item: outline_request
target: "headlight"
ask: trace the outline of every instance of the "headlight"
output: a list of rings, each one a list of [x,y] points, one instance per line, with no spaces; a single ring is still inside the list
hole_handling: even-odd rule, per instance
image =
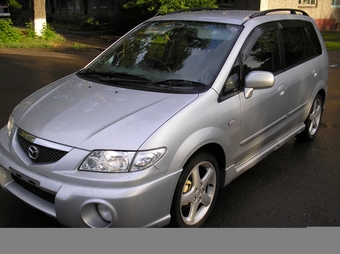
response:
[[[166,149],[165,148],[161,148],[159,149],[137,152],[132,165],[130,171],[137,171],[145,169],[152,166],[162,158],[166,151]]]
[[[105,172],[127,172],[129,168],[131,160],[133,157],[134,153],[129,152],[109,151],[94,151],[87,157],[80,167],[80,170],[92,171]]]
[[[101,172],[122,172],[137,171],[145,169],[154,165],[165,154],[166,148],[154,149],[156,150],[143,151],[135,153],[136,152],[110,151],[95,151],[90,154],[83,162],[78,170]]]
[[[7,125],[7,134],[10,139],[13,130],[14,124],[14,119],[12,115],[9,117],[9,119]]]

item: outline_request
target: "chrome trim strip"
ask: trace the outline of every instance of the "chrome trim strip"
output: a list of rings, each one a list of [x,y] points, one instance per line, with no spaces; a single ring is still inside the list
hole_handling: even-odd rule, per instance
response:
[[[49,141],[35,137],[35,136],[26,132],[19,128],[18,127],[17,133],[23,138],[27,140],[32,143],[49,148],[67,152],[71,151],[74,148],[72,147],[71,147],[63,145]]]

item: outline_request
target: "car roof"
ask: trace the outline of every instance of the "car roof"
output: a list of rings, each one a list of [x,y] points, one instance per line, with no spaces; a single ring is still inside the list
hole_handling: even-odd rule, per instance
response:
[[[246,20],[248,16],[253,14],[258,11],[229,10],[211,9],[203,9],[198,11],[194,10],[195,11],[182,11],[170,13],[164,15],[160,15],[153,18],[150,20],[181,20],[202,21],[219,22],[236,24],[240,25]]]
[[[284,9],[286,8],[278,9],[274,9],[262,11],[254,10],[241,10],[219,9],[206,9],[186,9],[170,13],[164,15],[160,15],[150,19],[151,20],[180,20],[201,21],[216,22],[233,24],[238,25],[242,24],[248,20],[253,19],[264,16],[277,14],[280,15],[285,14],[281,17],[287,17],[288,19],[287,13],[297,16],[308,16],[308,14],[302,10],[292,9]],[[295,15],[300,14],[302,15]]]

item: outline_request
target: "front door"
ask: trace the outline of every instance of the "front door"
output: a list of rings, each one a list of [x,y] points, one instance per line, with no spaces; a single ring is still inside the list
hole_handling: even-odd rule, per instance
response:
[[[279,45],[278,32],[274,23],[261,26],[255,29],[247,41],[246,41],[241,54],[241,63],[240,68],[242,77],[246,77],[250,72],[259,70],[264,71],[268,71],[274,74],[275,78],[275,83],[271,88],[259,89],[254,89],[252,96],[247,99],[242,92],[240,95],[241,107],[241,122],[239,152],[239,161],[244,162],[250,159],[266,147],[271,144],[282,135],[287,111],[287,106],[288,98],[286,92],[288,81],[288,77],[281,69],[281,57],[279,49]]]

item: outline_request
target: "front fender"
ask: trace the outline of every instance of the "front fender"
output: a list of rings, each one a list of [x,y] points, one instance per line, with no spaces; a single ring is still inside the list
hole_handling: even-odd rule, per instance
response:
[[[156,131],[139,149],[142,150],[153,149],[159,147],[167,147],[167,154],[154,166],[161,170],[167,170],[169,174],[181,170],[190,157],[201,148],[209,145],[213,145],[214,149],[210,148],[210,150],[219,149],[219,157],[223,154],[228,165],[233,163],[234,159],[237,157],[238,149],[240,121],[240,103],[239,96],[234,96],[218,104],[216,91],[210,90],[204,94],[190,104],[173,117]],[[210,151],[214,156],[215,151]]]
[[[173,156],[171,163],[171,165],[178,165],[182,168],[192,155],[201,148],[211,144],[215,144],[221,147],[224,152],[224,156],[230,155],[231,150],[227,153],[224,148],[231,147],[231,137],[227,136],[224,130],[219,128],[213,127],[207,127],[196,131],[193,133],[184,140],[183,141]],[[214,151],[208,151],[211,152],[214,156]],[[228,160],[228,158],[225,159]]]

